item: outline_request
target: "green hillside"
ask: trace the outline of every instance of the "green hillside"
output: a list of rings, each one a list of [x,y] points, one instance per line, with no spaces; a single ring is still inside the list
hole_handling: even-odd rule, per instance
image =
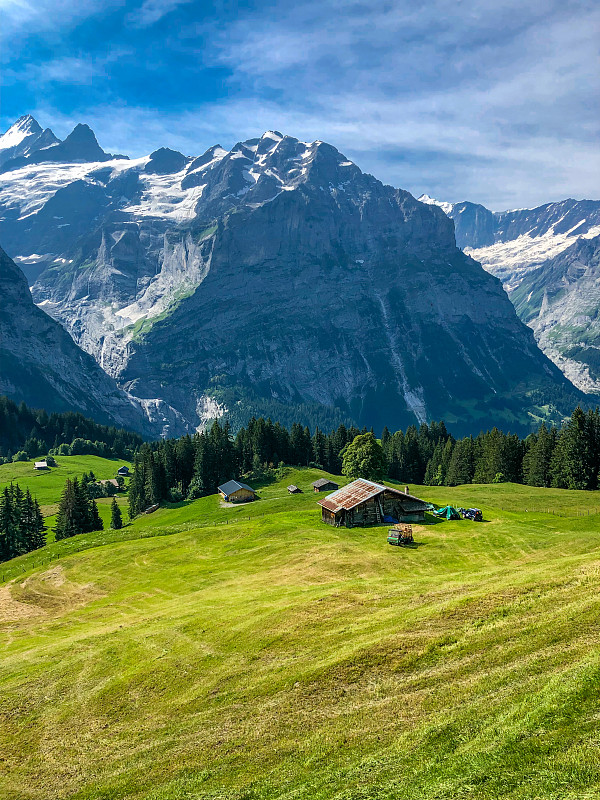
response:
[[[291,469],[284,480],[261,488],[259,503],[224,509],[215,496],[161,510],[118,531],[104,531],[57,543],[1,566],[0,585],[0,797],[12,800],[59,798],[173,800],[315,800],[566,799],[597,798],[600,793],[598,721],[600,593],[600,493],[536,489],[513,485],[410,488],[414,493],[432,501],[482,507],[485,523],[447,522],[415,526],[415,547],[394,549],[386,544],[386,528],[339,530],[323,525],[309,484],[324,472]],[[58,481],[58,470],[30,488],[49,506],[58,498],[44,481]],[[293,481],[306,492],[288,497],[285,487]],[[65,458],[60,469],[90,469]]]

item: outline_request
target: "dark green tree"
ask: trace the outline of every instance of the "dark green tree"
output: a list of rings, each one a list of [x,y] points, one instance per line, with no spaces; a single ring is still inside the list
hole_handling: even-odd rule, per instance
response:
[[[121,511],[115,497],[113,497],[111,508],[111,522],[110,527],[114,530],[118,530],[122,528],[122,516]]]

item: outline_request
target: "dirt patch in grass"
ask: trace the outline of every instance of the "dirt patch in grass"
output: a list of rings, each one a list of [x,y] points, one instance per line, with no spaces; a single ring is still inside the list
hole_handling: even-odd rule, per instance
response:
[[[15,600],[12,596],[10,586],[0,587],[0,622],[10,622],[39,616],[45,613],[44,609]]]
[[[24,605],[37,610],[36,614],[53,611],[64,611],[87,603],[103,595],[93,583],[78,584],[68,580],[61,565],[57,565],[43,572],[34,574],[19,584],[13,584],[11,592],[12,598],[20,605]]]

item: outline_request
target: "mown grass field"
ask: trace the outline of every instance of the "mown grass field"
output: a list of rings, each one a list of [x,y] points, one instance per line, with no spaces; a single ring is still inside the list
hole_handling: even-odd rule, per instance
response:
[[[411,491],[431,501],[482,507],[485,523],[445,522],[415,527],[415,548],[392,548],[386,544],[387,528],[335,529],[323,525],[309,484],[323,472],[291,471],[282,482],[262,487],[260,503],[223,509],[215,496],[157,511],[116,532],[106,531],[59,543],[9,563],[0,594],[0,797],[10,800],[42,799],[245,800],[335,800],[580,799],[600,797],[600,522],[598,493],[541,490],[509,485],[442,488],[411,486]],[[292,481],[306,490],[303,495],[288,496],[284,487]]]

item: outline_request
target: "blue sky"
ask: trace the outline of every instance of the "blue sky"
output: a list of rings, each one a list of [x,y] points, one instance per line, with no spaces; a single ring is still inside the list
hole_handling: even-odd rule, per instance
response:
[[[0,122],[4,130],[21,114],[30,113],[62,138],[81,120],[92,125],[104,149],[138,156],[164,145],[196,155],[217,142],[226,147],[272,128],[305,140],[322,139],[332,143],[365,170],[394,185],[454,202],[468,198],[496,209],[530,206],[567,197],[600,198],[600,70],[598,56],[600,5],[593,1],[545,0],[435,0],[431,2],[324,0],[271,1],[117,0],[0,0],[1,59]]]

